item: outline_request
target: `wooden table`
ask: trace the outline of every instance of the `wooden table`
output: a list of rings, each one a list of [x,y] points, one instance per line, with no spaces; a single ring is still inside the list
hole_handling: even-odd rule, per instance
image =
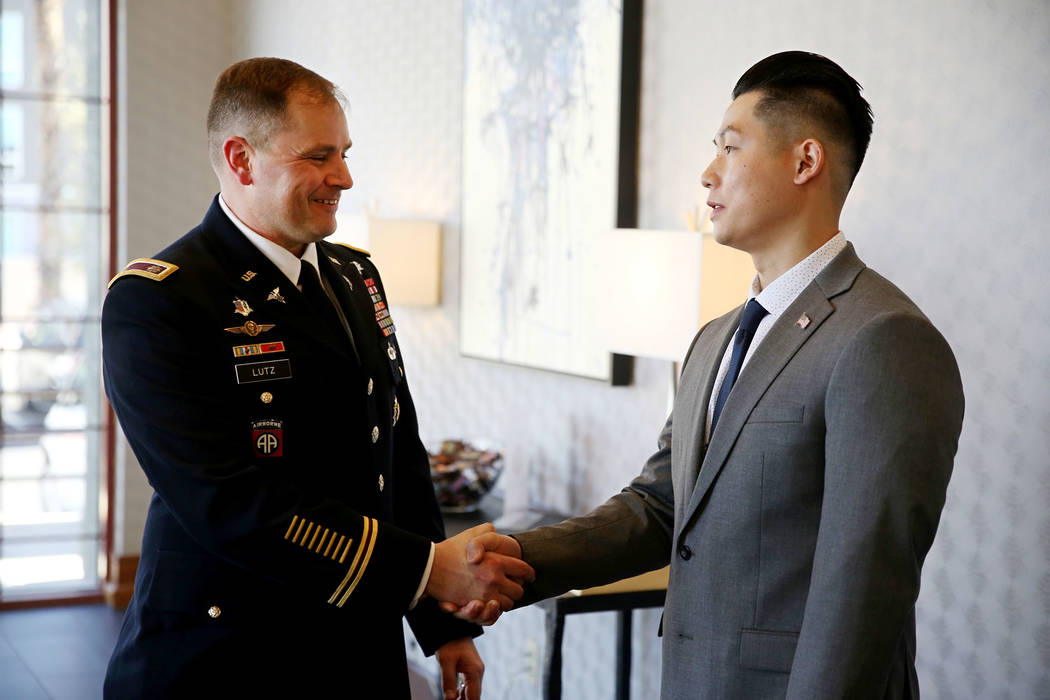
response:
[[[665,599],[670,567],[660,569],[609,584],[582,590],[573,590],[559,597],[536,603],[546,611],[546,660],[544,672],[544,700],[561,700],[562,653],[561,648],[566,614],[608,611],[617,611],[616,672],[616,700],[629,700],[630,694],[632,611],[637,608],[663,607]]]

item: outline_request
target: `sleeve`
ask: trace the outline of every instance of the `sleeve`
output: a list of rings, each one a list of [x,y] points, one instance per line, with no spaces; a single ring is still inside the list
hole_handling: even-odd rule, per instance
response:
[[[523,557],[536,571],[536,580],[527,587],[519,606],[562,594],[568,590],[605,584],[668,565],[670,558],[674,511],[670,469],[671,461],[670,450],[673,416],[667,420],[659,439],[659,449],[647,462],[642,472],[629,486],[589,513],[557,524],[514,534],[522,549]]]
[[[229,392],[214,390],[223,384],[218,363],[204,346],[203,319],[213,318],[204,308],[165,284],[129,279],[114,286],[107,296],[102,314],[103,370],[106,391],[132,448],[158,497],[184,533],[206,552],[256,576],[285,584],[297,595],[368,617],[402,614],[408,606],[427,561],[430,543],[426,537],[361,514],[331,494],[311,490],[262,465],[243,449],[243,421]]]
[[[672,443],[674,416],[672,411],[659,435],[656,452],[648,459],[641,473],[622,491],[588,514],[566,520],[561,523],[514,534],[522,549],[523,557],[536,571],[536,581],[525,588],[525,594],[519,604],[524,605],[561,594],[569,590],[602,585],[665,566],[670,562],[674,524],[674,499],[672,475]],[[683,367],[687,364],[709,324],[705,324],[695,336],[685,356]]]
[[[787,693],[787,698],[842,697],[882,697],[919,592],[921,567],[935,535],[957,447],[963,413],[963,393],[956,361],[947,343],[926,319],[916,315],[887,314],[872,320],[846,346],[831,375],[826,397],[825,475],[821,517],[807,601]]]

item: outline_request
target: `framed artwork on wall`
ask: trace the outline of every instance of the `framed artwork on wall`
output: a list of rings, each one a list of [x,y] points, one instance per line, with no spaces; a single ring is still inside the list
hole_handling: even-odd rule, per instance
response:
[[[636,227],[639,80],[641,45],[641,0],[614,3],[607,0],[539,0],[525,4],[506,0],[465,0],[465,37],[463,133],[463,212],[461,250],[460,343],[464,355],[606,380],[621,373],[598,336],[595,311],[602,297],[593,283],[595,242],[600,233],[619,227]],[[624,284],[643,284],[644,271],[624,270]]]

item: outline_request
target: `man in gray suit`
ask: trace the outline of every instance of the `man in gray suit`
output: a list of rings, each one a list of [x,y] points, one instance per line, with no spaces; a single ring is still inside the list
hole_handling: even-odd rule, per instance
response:
[[[915,616],[921,566],[934,538],[961,430],[963,395],[957,366],[949,345],[913,302],[891,283],[864,265],[839,229],[839,214],[870,140],[872,116],[856,81],[827,58],[803,52],[786,52],[764,59],[742,75],[715,140],[716,154],[703,176],[718,242],[751,253],[757,272],[748,303],[701,328],[687,354],[673,411],[660,436],[658,449],[629,487],[587,515],[505,538],[491,533],[470,543],[476,557],[487,550],[522,556],[537,572],[523,603],[671,565],[663,626],[663,698],[917,698]],[[458,611],[460,616],[491,623],[495,608],[476,601]]]

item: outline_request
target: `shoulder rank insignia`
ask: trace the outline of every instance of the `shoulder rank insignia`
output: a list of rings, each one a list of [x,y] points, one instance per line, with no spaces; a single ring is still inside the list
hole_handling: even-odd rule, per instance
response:
[[[111,287],[119,278],[126,276],[138,276],[157,281],[163,280],[178,270],[178,266],[170,263],[154,259],[144,258],[141,258],[130,261],[121,272],[112,278],[107,287]]]
[[[365,256],[370,258],[371,254],[369,251],[341,242],[333,242],[349,249],[365,255]]]
[[[276,324],[258,323],[248,319],[242,326],[224,328],[225,331],[236,334],[245,334],[253,337],[270,330],[274,328]]]

